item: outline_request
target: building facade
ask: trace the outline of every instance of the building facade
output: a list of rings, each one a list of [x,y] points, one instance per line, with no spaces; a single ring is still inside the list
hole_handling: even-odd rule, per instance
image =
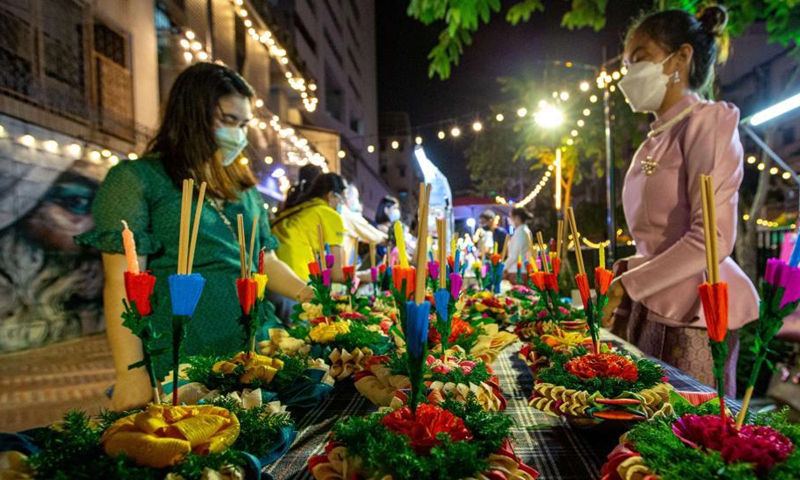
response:
[[[378,115],[375,28],[375,6],[373,0],[275,0],[275,4],[281,13],[281,23],[292,35],[293,42],[306,70],[318,81],[319,108],[312,112],[302,112],[302,122],[338,134],[338,152],[342,175],[359,188],[366,216],[373,216],[375,207],[383,196],[390,194],[391,189],[382,179],[378,171],[379,166],[377,149]]]
[[[331,2],[297,0],[297,10],[318,34],[315,56],[310,54],[311,46],[294,43],[298,31],[282,26],[283,8],[277,1],[217,0],[8,0],[0,3],[0,59],[0,265],[0,352],[19,350],[105,329],[102,314],[102,269],[99,253],[77,247],[71,238],[92,228],[91,206],[96,190],[111,165],[137,159],[158,127],[161,107],[178,73],[195,62],[217,61],[240,73],[256,91],[254,114],[248,133],[249,145],[240,161],[252,165],[267,212],[274,212],[298,167],[308,163],[355,178],[368,205],[389,191],[378,177],[377,153],[370,158],[362,132],[377,131],[377,104],[375,90],[374,14],[371,1]],[[317,25],[308,20],[315,9],[319,19]],[[334,22],[326,8],[337,14]]]

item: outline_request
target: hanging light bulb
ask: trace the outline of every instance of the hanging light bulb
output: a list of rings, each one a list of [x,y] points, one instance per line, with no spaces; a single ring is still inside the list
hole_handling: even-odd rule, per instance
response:
[[[367,150],[369,153],[373,153],[375,150],[375,149],[374,145],[368,145]]]
[[[422,145],[423,140],[421,136],[416,136],[415,139],[415,143],[418,145]]]
[[[757,160],[755,156],[753,155],[751,155],[747,157],[747,163],[750,164],[755,164]]]
[[[477,121],[472,124],[472,128],[475,132],[479,132],[482,130],[482,126],[481,122]]]
[[[497,122],[503,122],[504,120],[504,115],[502,113],[498,113],[495,118]]]
[[[456,126],[457,127],[453,127],[450,131],[451,136],[455,137],[459,137],[461,133],[461,132],[460,128]]]
[[[586,81],[582,81],[579,86],[580,90],[585,92],[589,90],[590,86],[588,82]]]
[[[527,110],[525,107],[522,107],[517,110],[517,115],[520,117],[524,117],[526,116],[528,111]]]
[[[444,131],[439,131],[437,135],[438,138],[440,139],[444,139],[446,135]]]
[[[400,144],[399,143],[397,140],[393,140],[391,143],[391,148],[395,150],[397,150],[398,149]]]

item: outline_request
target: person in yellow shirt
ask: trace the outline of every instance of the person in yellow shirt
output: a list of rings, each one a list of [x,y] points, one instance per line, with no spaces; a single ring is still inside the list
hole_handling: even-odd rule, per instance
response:
[[[314,260],[313,252],[319,251],[318,226],[322,227],[323,242],[329,246],[334,259],[331,275],[333,282],[343,283],[345,279],[342,267],[346,265],[346,257],[343,247],[345,231],[342,217],[338,211],[345,206],[344,193],[347,185],[342,177],[334,173],[318,175],[309,188],[291,202],[287,203],[272,223],[273,234],[279,239],[280,245],[276,252],[279,259],[286,263],[301,279],[308,280],[309,276],[308,264]],[[372,280],[369,270],[356,273],[362,283],[368,283]]]

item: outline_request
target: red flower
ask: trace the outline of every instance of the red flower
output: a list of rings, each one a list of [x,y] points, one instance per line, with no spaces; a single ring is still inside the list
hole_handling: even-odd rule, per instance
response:
[[[728,322],[728,286],[726,282],[719,282],[712,284],[706,282],[699,286],[698,288],[706,321],[706,327],[710,339],[716,342],[721,342],[725,340]]]
[[[411,298],[415,290],[416,271],[414,267],[402,267],[398,265],[392,269],[393,284],[396,290],[400,291],[402,289],[403,281],[405,279],[407,298]]]
[[[588,310],[589,306],[589,300],[591,297],[590,288],[587,275],[585,273],[581,274],[576,274],[575,279],[582,301],[585,310]]]
[[[525,264],[525,266],[526,272],[529,277],[532,277],[533,272],[533,268],[534,266],[532,262],[529,262]]]
[[[381,274],[385,273],[387,267],[385,263],[384,264],[380,264],[378,267],[378,270]]]
[[[129,302],[135,303],[138,313],[142,316],[146,316],[152,314],[152,309],[150,299],[157,278],[148,272],[134,274],[129,271],[124,271],[124,284],[127,298]]]
[[[618,444],[611,453],[607,456],[608,460],[606,464],[604,464],[601,470],[602,480],[623,480],[620,476],[617,470],[620,464],[629,458],[641,456],[634,450],[632,444],[628,443],[623,444]]]
[[[491,255],[490,256],[490,260],[492,265],[495,266],[499,263],[502,258],[503,257],[499,254],[493,254]]]
[[[560,258],[555,257],[550,259],[552,273],[557,277],[560,271],[561,262]]]
[[[550,274],[545,273],[544,276],[545,284],[545,288],[554,292],[558,293],[558,281],[556,273],[548,273]]]
[[[635,363],[630,359],[626,357],[614,354],[587,354],[573,359],[569,361],[564,365],[564,369],[568,372],[583,380],[587,380],[595,377],[618,378],[633,382],[638,379],[638,369]]]
[[[546,274],[540,271],[532,274],[530,278],[533,283],[539,291],[545,291],[545,278]]]
[[[236,281],[237,292],[240,305],[244,314],[249,314],[253,305],[257,297],[257,283],[254,279],[248,278],[237,278]]]
[[[450,271],[453,272],[455,271],[454,266],[454,259],[452,255],[448,255],[450,256],[447,256],[447,262],[450,268]]]
[[[690,447],[720,452],[725,462],[729,464],[737,462],[752,463],[758,475],[762,476],[767,472],[777,463],[783,462],[794,449],[790,440],[780,433],[770,427],[745,425],[737,432],[733,419],[728,417],[724,422],[718,415],[710,415],[700,416],[692,414],[687,414],[672,423],[672,429],[676,436]]]
[[[453,317],[452,321],[451,332],[449,339],[451,344],[457,340],[459,336],[463,335],[468,336],[472,335],[474,331],[473,327],[467,322],[457,317]],[[428,338],[430,343],[437,344],[441,343],[441,337],[432,322],[430,325]]]
[[[346,266],[342,268],[345,281],[350,281],[354,278],[355,272],[355,266]]]
[[[472,439],[472,435],[461,418],[457,417],[448,411],[436,406],[428,404],[422,404],[418,406],[415,414],[406,406],[400,408],[383,417],[382,422],[387,429],[395,433],[408,436],[410,440],[410,445],[418,455],[429,455],[432,448],[442,443],[436,436],[444,434],[448,436],[451,441],[467,441]]]
[[[321,274],[319,265],[316,261],[308,263],[308,267],[310,275],[317,276]]]
[[[614,277],[614,273],[602,267],[595,267],[595,285],[600,295],[605,295],[607,292]]]

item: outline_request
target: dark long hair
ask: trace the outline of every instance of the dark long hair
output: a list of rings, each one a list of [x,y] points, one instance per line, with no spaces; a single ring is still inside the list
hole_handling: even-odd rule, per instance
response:
[[[392,207],[396,204],[399,205],[399,201],[397,198],[390,196],[384,196],[380,201],[376,209],[375,223],[378,225],[391,222],[385,210],[388,207]]]
[[[148,145],[146,153],[159,153],[167,173],[176,187],[180,188],[183,179],[192,178],[197,182],[207,181],[210,195],[234,201],[240,192],[254,186],[256,182],[249,166],[236,162],[226,167],[216,160],[217,145],[214,133],[214,120],[221,98],[228,95],[239,94],[251,100],[255,93],[248,83],[237,73],[223,66],[212,63],[199,63],[185,69],[176,79],[170,91],[161,125],[158,132]]]
[[[707,90],[713,79],[714,65],[718,59],[724,60],[727,55],[726,43],[723,34],[728,18],[727,11],[721,6],[712,6],[705,9],[696,17],[686,11],[678,10],[668,10],[647,15],[634,22],[628,31],[627,41],[637,30],[645,34],[670,52],[676,51],[684,44],[690,44],[693,49],[692,61],[689,70],[689,86],[694,90],[701,93]]]
[[[335,173],[328,173],[320,175],[312,182],[311,186],[295,199],[295,203],[291,204],[285,204],[273,224],[274,225],[288,218],[304,209],[303,204],[306,202],[315,198],[323,198],[331,192],[342,195],[346,187],[346,182],[341,176]]]
[[[298,172],[298,182],[290,188],[286,195],[285,205],[290,206],[297,205],[299,196],[309,189],[314,180],[323,173],[321,167],[312,164],[308,164],[301,167]]]

